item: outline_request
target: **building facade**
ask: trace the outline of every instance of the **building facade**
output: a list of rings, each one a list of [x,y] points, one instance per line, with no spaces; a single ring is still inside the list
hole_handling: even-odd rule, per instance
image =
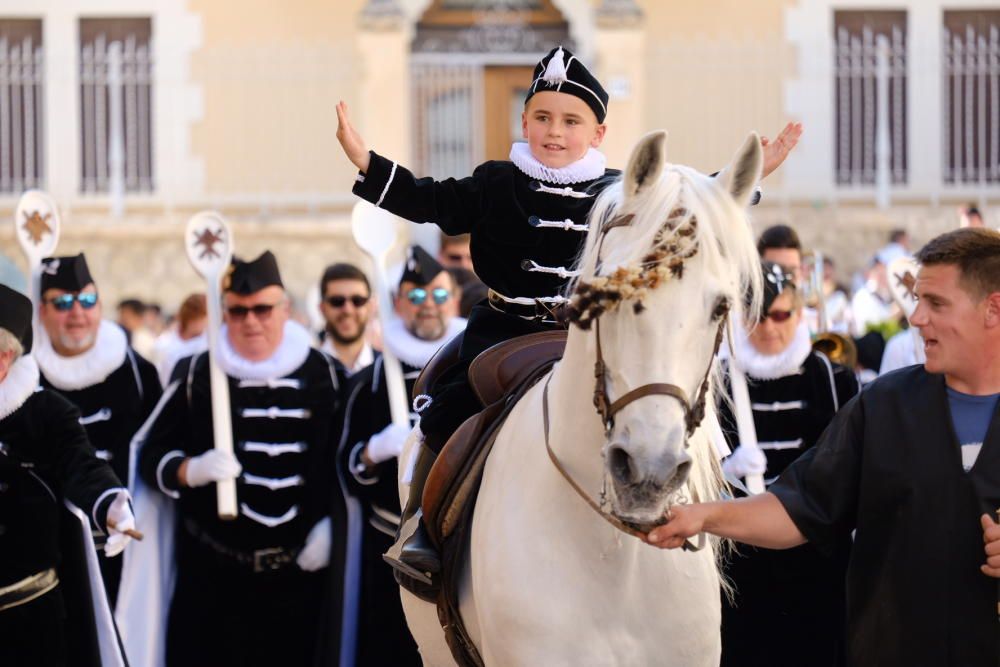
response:
[[[33,186],[48,190],[62,207],[63,229],[59,253],[85,250],[108,299],[132,295],[162,302],[168,310],[199,283],[185,259],[181,235],[186,218],[200,209],[217,208],[233,223],[238,254],[252,255],[269,246],[280,255],[292,293],[300,297],[330,261],[361,258],[348,233],[354,171],[337,145],[335,103],[347,100],[356,125],[370,146],[428,176],[466,175],[482,159],[503,159],[519,132],[521,101],[534,63],[554,44],[565,44],[593,67],[611,94],[605,151],[612,166],[622,166],[632,145],[649,129],[667,128],[669,159],[713,172],[723,166],[750,129],[771,136],[789,119],[805,123],[804,139],[784,167],[764,183],[764,203],[753,211],[755,227],[786,221],[798,227],[805,242],[834,256],[845,272],[863,267],[892,228],[906,228],[918,243],[957,224],[956,207],[975,202],[995,227],[1000,178],[1000,3],[981,0],[702,0],[337,0],[36,0],[28,10],[22,1],[0,0],[0,206],[11,220],[19,193]],[[12,226],[0,226],[0,252],[21,263]],[[415,228],[415,237],[433,246],[435,233]]]

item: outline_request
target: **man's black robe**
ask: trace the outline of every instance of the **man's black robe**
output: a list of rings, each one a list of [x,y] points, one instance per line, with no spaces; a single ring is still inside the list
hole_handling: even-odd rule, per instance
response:
[[[47,569],[58,568],[60,581],[59,587],[25,604],[0,612],[0,664],[63,665],[98,665],[100,661],[84,553],[79,523],[66,512],[62,499],[68,499],[90,515],[93,529],[104,531],[103,521],[115,496],[107,491],[123,486],[106,463],[96,457],[79,422],[80,412],[62,396],[46,389],[32,393],[22,405],[0,420],[0,589]]]
[[[848,652],[850,665],[960,665],[964,667],[996,667],[1000,662],[1000,624],[997,617],[997,581],[979,571],[985,559],[980,516],[1000,508],[1000,417],[995,413],[976,463],[967,474],[963,468],[960,447],[954,431],[943,377],[915,365],[878,378],[840,412],[815,447],[807,451],[770,487],[805,537],[821,548],[828,548],[856,528],[847,579]]]
[[[368,469],[360,465],[360,454],[370,438],[390,424],[391,419],[383,358],[380,354],[373,363],[352,377],[349,385],[343,436],[338,454],[339,470],[343,471],[349,492],[361,508],[363,526],[358,533],[361,542],[357,547],[360,558],[360,591],[357,608],[357,640],[355,651],[355,665],[393,665],[399,667],[421,664],[416,645],[406,625],[400,599],[400,591],[392,570],[381,557],[393,544],[399,521],[400,507],[397,481],[398,465],[395,456]],[[410,396],[420,369],[402,364],[407,392]]]
[[[44,370],[41,374],[41,385],[59,392],[80,410],[80,421],[98,457],[109,462],[119,480],[127,480],[129,475],[129,451],[132,438],[152,412],[162,393],[155,367],[131,348],[127,348],[124,362],[103,380],[78,389],[61,389],[59,379],[49,377]],[[122,557],[107,558],[99,549],[99,563],[110,603],[114,607],[121,577]],[[95,532],[95,540],[99,548],[104,543],[104,536]]]

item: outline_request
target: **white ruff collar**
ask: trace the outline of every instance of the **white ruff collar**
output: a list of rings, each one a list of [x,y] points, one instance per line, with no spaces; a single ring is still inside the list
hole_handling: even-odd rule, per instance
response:
[[[29,355],[23,355],[9,369],[6,377],[0,384],[0,420],[4,419],[21,407],[24,403],[35,391],[39,387],[40,374],[38,366],[34,358]]]
[[[580,159],[564,167],[554,168],[544,165],[531,154],[528,144],[524,142],[514,142],[510,152],[510,159],[518,169],[528,176],[544,182],[565,185],[595,180],[604,175],[606,167],[606,156],[593,148],[589,148],[587,153]]]
[[[791,344],[783,351],[774,355],[764,355],[757,351],[749,341],[746,330],[740,326],[734,327],[736,331],[735,362],[747,376],[762,380],[771,380],[796,374],[813,349],[808,326],[804,320],[799,323]]]
[[[285,323],[282,339],[273,355],[262,361],[257,362],[248,360],[240,356],[233,348],[229,340],[226,325],[222,326],[219,337],[218,363],[227,376],[242,380],[266,380],[286,377],[304,364],[312,348],[312,337],[304,327],[290,320]]]
[[[436,352],[456,335],[464,331],[467,322],[465,318],[455,317],[451,319],[443,336],[435,340],[427,340],[419,339],[407,330],[401,319],[394,317],[390,320],[383,337],[383,343],[388,350],[401,361],[409,366],[422,369]]]
[[[56,352],[44,328],[38,327],[38,340],[32,350],[32,354],[35,358],[46,380],[57,389],[67,391],[77,391],[101,383],[124,363],[127,355],[128,341],[123,329],[110,321],[101,320],[93,346],[87,351],[75,356],[63,356]]]

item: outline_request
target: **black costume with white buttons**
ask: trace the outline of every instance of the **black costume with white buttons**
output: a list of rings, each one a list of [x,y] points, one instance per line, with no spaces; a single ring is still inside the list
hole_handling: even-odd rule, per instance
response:
[[[108,374],[100,372],[78,381],[63,371],[74,358],[61,358],[53,351],[47,338],[43,336],[35,353],[40,365],[42,386],[59,392],[80,410],[79,420],[99,458],[107,460],[120,480],[128,480],[129,471],[130,441],[149,416],[161,395],[161,388],[154,366],[135,352],[125,341],[125,334],[114,324],[106,321],[101,323],[93,352],[100,356],[109,351],[100,349],[112,335],[116,339],[110,343],[125,360]],[[110,603],[114,606],[120,581],[122,562],[120,557],[108,558],[99,550],[99,561]],[[95,541],[99,546],[103,543],[104,535],[95,533]]]
[[[558,183],[531,176],[510,162],[490,161],[478,166],[471,177],[438,181],[428,178],[416,178],[409,170],[373,152],[367,173],[359,176],[353,193],[413,222],[435,222],[446,234],[471,234],[470,250],[477,274],[502,303],[534,309],[535,300],[548,306],[558,305],[586,236],[587,218],[596,197],[620,173],[596,164],[576,183]],[[480,352],[495,344],[514,337],[558,327],[549,317],[531,319],[499,311],[485,302],[473,307],[462,343],[459,363],[443,376],[431,390],[433,402],[420,416],[424,434],[446,436],[480,407],[466,381],[467,367]],[[433,447],[438,443],[429,437],[428,444]],[[543,305],[537,311],[546,314]]]
[[[327,589],[325,572],[303,572],[295,562],[312,527],[331,512],[331,496],[340,492],[334,457],[341,430],[341,389],[345,374],[339,363],[310,347],[310,335],[298,325],[289,322],[275,357],[298,360],[290,371],[279,371],[269,378],[241,378],[228,372],[234,452],[244,471],[237,480],[238,516],[232,521],[218,519],[215,483],[195,488],[180,487],[176,472],[186,458],[199,455],[214,447],[208,355],[204,353],[180,362],[149,425],[140,454],[140,471],[146,484],[177,500],[177,583],[169,615],[166,646],[167,664],[311,664]]]

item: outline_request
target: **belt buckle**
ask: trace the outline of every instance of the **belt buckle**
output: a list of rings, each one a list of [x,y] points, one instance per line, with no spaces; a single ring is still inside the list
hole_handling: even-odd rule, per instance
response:
[[[282,548],[269,548],[253,551],[253,572],[258,573],[269,571],[276,571],[288,563],[291,559],[290,555]]]

